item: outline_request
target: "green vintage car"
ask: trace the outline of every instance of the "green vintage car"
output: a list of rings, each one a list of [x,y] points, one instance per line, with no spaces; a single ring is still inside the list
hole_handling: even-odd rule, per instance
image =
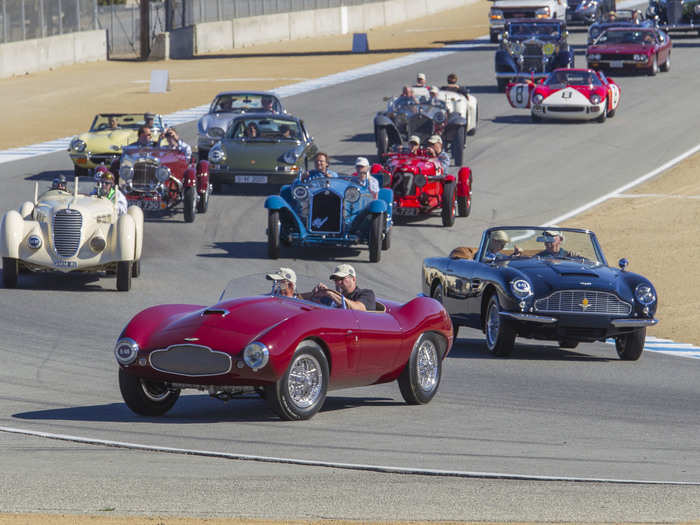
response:
[[[89,131],[76,136],[71,141],[68,149],[69,155],[74,164],[76,176],[86,176],[89,170],[103,164],[109,166],[111,162],[121,156],[123,146],[127,145],[136,141],[138,128],[145,123],[146,115],[151,119],[152,140],[157,140],[165,127],[161,115],[146,113],[103,113],[95,116]]]
[[[213,146],[208,155],[210,163],[210,177],[215,191],[219,191],[222,183],[239,184],[286,184],[295,180],[300,171],[304,171],[312,160],[318,149],[301,120],[293,116],[285,114],[253,113],[239,116],[232,121],[222,139]]]

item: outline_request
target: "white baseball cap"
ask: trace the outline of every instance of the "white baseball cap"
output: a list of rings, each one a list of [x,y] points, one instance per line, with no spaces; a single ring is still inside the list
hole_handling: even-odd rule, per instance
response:
[[[418,73],[417,76],[417,78],[422,80],[426,80],[426,75],[423,73]]]
[[[282,280],[286,280],[292,282],[296,286],[297,277],[295,272],[290,268],[282,267],[276,272],[267,274],[266,277],[267,279],[275,281]]]
[[[411,135],[409,138],[408,142],[411,143],[415,143],[419,145],[420,145],[420,141],[421,142],[419,137],[415,135]]]
[[[349,276],[356,277],[356,275],[354,267],[348,264],[343,264],[336,266],[333,272],[329,278],[332,279],[339,278],[343,278]]]
[[[367,158],[363,157],[357,157],[356,161],[355,162],[355,166],[364,166],[368,167],[371,165],[370,164]]]
[[[442,144],[443,142],[440,136],[438,135],[432,135],[428,140],[429,143],[433,144],[438,143]]]

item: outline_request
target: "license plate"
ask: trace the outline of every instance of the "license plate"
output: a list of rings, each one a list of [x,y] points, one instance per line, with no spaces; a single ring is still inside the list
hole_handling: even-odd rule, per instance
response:
[[[234,179],[236,183],[246,183],[267,184],[268,180],[267,176],[249,175],[236,175]]]
[[[418,215],[420,209],[416,208],[409,208],[395,207],[393,211],[393,213],[397,214],[398,215],[407,215],[411,216]]]
[[[156,210],[160,209],[160,202],[156,200],[130,200],[129,203],[134,204],[142,209],[142,210],[147,211]]]
[[[59,268],[77,268],[77,262],[75,261],[59,260],[55,260],[54,265]]]
[[[77,159],[76,157],[76,164],[82,165],[87,164],[87,158],[82,157],[78,157]]]
[[[610,62],[610,67],[613,68],[620,68],[624,67],[623,62],[624,61],[619,60],[615,60]]]

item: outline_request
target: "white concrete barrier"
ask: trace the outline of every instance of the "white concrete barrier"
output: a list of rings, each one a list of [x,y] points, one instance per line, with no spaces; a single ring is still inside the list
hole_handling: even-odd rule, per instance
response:
[[[231,49],[234,47],[233,24],[231,20],[217,22],[211,22],[203,24],[196,24],[194,27],[194,53],[197,54]]]
[[[106,30],[93,30],[49,37],[40,39],[34,39],[0,44],[0,78],[26,74],[66,65],[104,60],[107,59]]]
[[[241,48],[259,44],[290,40],[290,28],[289,13],[276,14],[235,19],[233,21],[233,48]]]

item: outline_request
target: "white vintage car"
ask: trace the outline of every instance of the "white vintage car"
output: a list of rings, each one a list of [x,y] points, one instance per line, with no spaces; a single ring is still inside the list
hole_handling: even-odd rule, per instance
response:
[[[70,272],[74,271],[89,272],[116,272],[118,291],[128,291],[131,286],[131,278],[139,276],[142,247],[144,218],[142,210],[136,206],[130,206],[125,214],[120,216],[114,203],[107,198],[78,193],[78,180],[76,177],[74,191],[50,190],[38,197],[38,183],[35,187],[34,202],[26,201],[18,210],[11,210],[5,213],[0,224],[0,255],[2,259],[2,272],[4,287],[9,288],[17,287],[19,270]]]
[[[494,3],[489,12],[490,40],[493,43],[498,43],[506,21],[512,19],[558,19],[565,22],[568,4],[567,0],[489,0]]]

